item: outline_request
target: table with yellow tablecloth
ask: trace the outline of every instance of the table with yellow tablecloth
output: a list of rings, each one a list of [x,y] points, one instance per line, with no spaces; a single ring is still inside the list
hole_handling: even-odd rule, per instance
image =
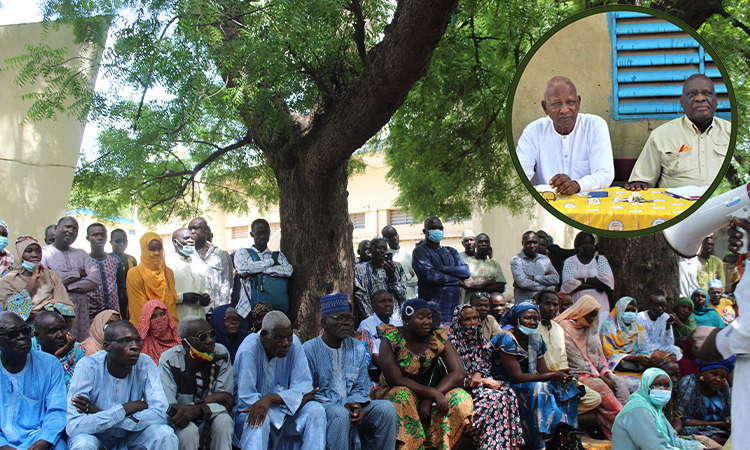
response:
[[[607,191],[608,197],[588,198],[588,192],[565,196],[557,195],[555,199],[549,199],[549,204],[569,218],[588,226],[615,231],[626,231],[643,229],[655,226],[673,218],[686,210],[693,205],[694,201],[678,198],[666,193],[664,189],[656,188],[638,192],[647,200],[653,200],[653,202],[640,203],[614,202],[615,198],[626,199],[631,196],[634,192],[617,187],[604,188],[592,192]]]

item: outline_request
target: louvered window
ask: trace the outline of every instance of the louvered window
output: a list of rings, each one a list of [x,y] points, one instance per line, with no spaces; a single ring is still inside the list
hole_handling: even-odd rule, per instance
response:
[[[352,221],[354,230],[355,229],[361,229],[365,228],[365,213],[357,213],[353,214],[350,214],[350,220]]]
[[[274,236],[279,230],[280,232],[280,223],[278,222],[274,223],[269,223],[270,232],[270,236]]]
[[[684,115],[679,102],[684,81],[690,76],[697,73],[705,74],[713,80],[718,100],[717,116],[730,120],[730,104],[726,87],[713,59],[695,39],[676,25],[656,17],[640,13],[622,11],[607,13],[613,48],[614,119],[672,119]]]
[[[248,237],[249,235],[248,230],[249,226],[243,226],[239,227],[233,227],[231,228],[232,232],[232,239],[244,239]]]
[[[410,225],[414,223],[414,218],[410,215],[400,210],[390,210],[390,219],[389,221],[390,225]]]

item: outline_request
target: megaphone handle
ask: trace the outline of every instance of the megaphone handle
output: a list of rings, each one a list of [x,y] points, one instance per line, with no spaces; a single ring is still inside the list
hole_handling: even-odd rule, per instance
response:
[[[749,249],[748,237],[748,233],[743,229],[738,227],[737,229],[741,234],[741,238],[742,244],[740,248],[736,253],[740,255],[744,255],[748,253]]]

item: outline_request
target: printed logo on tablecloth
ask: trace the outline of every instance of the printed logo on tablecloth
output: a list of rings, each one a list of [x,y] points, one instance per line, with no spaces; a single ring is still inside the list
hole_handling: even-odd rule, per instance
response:
[[[563,205],[564,208],[577,208],[578,206],[572,203],[568,202]]]
[[[598,198],[588,198],[588,204],[591,205],[596,205],[601,204],[601,200]]]
[[[651,223],[651,227],[656,226],[665,222],[666,220],[662,218],[655,218]]]
[[[642,213],[645,211],[641,210],[631,210],[626,212],[630,213],[634,213],[632,214],[638,213]]]
[[[651,201],[655,202],[666,202],[666,200],[662,199],[655,199]]]
[[[672,210],[671,212],[677,214],[679,214],[685,211],[680,210]]]
[[[610,208],[610,209],[621,210],[625,208],[623,207],[625,206],[617,204],[619,205],[615,205]]]
[[[660,206],[654,206],[650,209],[655,210],[664,210],[668,208],[661,206]]]
[[[612,220],[608,225],[607,229],[611,231],[624,231],[624,224],[622,221],[618,220]]]
[[[679,202],[675,203],[671,203],[672,206],[683,206],[686,204],[683,202]]]
[[[586,212],[599,212],[602,210],[600,209],[587,209]]]

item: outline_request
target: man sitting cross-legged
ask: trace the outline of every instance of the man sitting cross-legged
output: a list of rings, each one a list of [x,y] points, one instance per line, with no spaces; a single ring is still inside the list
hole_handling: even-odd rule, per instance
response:
[[[65,427],[65,386],[62,367],[57,357],[41,352],[31,350],[31,329],[20,316],[10,312],[1,312],[0,317],[0,357],[3,369],[0,374],[0,449],[63,450],[67,448],[61,434]]]
[[[170,410],[171,423],[179,440],[180,450],[197,450],[201,448],[209,448],[213,450],[231,450],[234,425],[230,414],[234,401],[232,394],[233,384],[233,370],[227,349],[222,345],[215,342],[216,332],[205,319],[190,314],[181,319],[178,330],[183,345],[174,347],[161,354],[159,365],[161,378]]]
[[[72,378],[68,394],[67,431],[70,437],[68,443],[71,450],[97,450],[101,448],[109,450],[140,449],[147,450],[178,450],[178,439],[167,423],[166,413],[168,406],[157,367],[150,357],[141,353],[142,339],[134,325],[127,321],[122,320],[109,324],[104,334],[103,350],[80,361]]]
[[[370,382],[367,369],[366,351],[358,340],[351,337],[354,320],[346,294],[336,293],[321,297],[321,304],[323,335],[308,341],[303,345],[311,371],[313,383],[319,390],[314,398],[325,407],[327,421],[326,438],[326,448],[330,450],[340,450],[352,448],[350,434],[357,433],[355,440],[360,437],[366,449],[395,449],[397,433],[397,421],[396,410],[389,400],[369,400]]]
[[[245,450],[265,450],[275,448],[286,448],[287,443],[294,445],[301,440],[300,450],[323,450],[325,446],[326,417],[324,408],[313,400],[317,389],[313,390],[309,366],[302,345],[293,332],[291,323],[285,314],[279,311],[271,311],[264,317],[261,331],[247,336],[238,349],[234,364],[235,432],[234,444]]]

